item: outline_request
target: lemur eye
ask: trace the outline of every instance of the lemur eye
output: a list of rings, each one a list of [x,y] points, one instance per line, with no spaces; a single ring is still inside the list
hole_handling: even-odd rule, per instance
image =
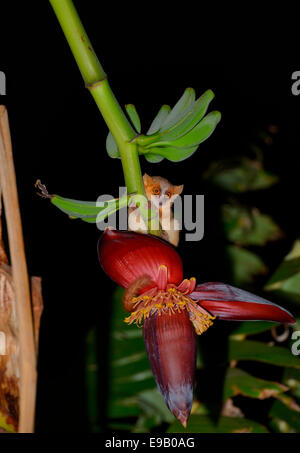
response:
[[[159,188],[154,188],[152,191],[153,195],[160,195],[161,191]]]
[[[167,191],[166,190],[165,195],[166,197],[171,198],[171,192]]]

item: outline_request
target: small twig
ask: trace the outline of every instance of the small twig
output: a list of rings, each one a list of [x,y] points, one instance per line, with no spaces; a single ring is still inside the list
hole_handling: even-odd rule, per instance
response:
[[[41,183],[41,181],[42,180],[38,179],[35,184],[35,187],[39,189],[40,191],[41,192],[36,192],[40,197],[49,199],[53,198],[53,195],[49,194],[49,193],[45,185]]]
[[[2,200],[1,185],[0,187],[0,265],[4,263],[4,264],[8,264],[8,260],[5,249],[2,237]]]
[[[20,366],[21,373],[20,388],[20,409],[19,432],[28,433],[33,432],[34,428],[36,385],[37,374],[36,371],[36,356],[29,284],[28,277],[24,246],[21,220],[12,151],[12,146],[7,111],[5,106],[1,105],[0,108],[0,178],[3,195],[8,234],[10,255],[12,267],[12,273],[15,292],[16,308],[19,326]]]
[[[41,277],[32,276],[31,279],[31,290],[32,302],[33,314],[35,339],[36,353],[38,352],[39,339],[40,321],[43,310],[43,303],[42,292]]]

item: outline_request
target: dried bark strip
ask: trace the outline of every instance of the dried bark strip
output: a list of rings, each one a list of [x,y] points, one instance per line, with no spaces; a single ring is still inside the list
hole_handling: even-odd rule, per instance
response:
[[[8,271],[3,277],[3,285],[4,289],[3,298],[3,316],[4,320],[2,328],[7,330],[8,353],[3,362],[1,388],[1,395],[5,395],[2,402],[4,412],[7,411],[12,414],[14,419],[19,419],[19,432],[29,433],[34,431],[36,383],[37,376],[36,369],[36,349],[35,344],[29,281],[28,277],[23,238],[14,167],[11,140],[7,112],[5,106],[0,106],[0,178],[3,195],[9,243],[10,256],[12,267],[12,281]],[[0,268],[3,271],[4,262]],[[5,300],[7,306],[5,311]],[[14,376],[12,381],[10,376]]]

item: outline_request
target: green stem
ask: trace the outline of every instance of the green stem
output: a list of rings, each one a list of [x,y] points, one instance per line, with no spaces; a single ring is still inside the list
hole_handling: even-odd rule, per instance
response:
[[[117,144],[120,153],[125,181],[127,187],[128,193],[135,193],[145,195],[137,147],[136,143],[129,143],[136,136],[136,132],[132,128],[120,107],[114,95],[109,86],[107,79],[106,79],[101,82],[89,86],[89,89],[100,111]]]
[[[137,144],[129,142],[137,135],[129,122],[114,95],[110,87],[105,73],[95,53],[75,8],[71,0],[50,0],[51,4],[67,40],[82,75],[86,86],[90,91],[103,117],[115,140],[119,149],[121,157],[125,182],[129,193],[134,193],[145,195],[137,148]]]
[[[72,0],[50,0],[51,4],[67,40],[82,75],[86,86],[91,93],[100,111],[118,146],[120,153],[125,181],[128,193],[134,193],[145,196],[144,188],[137,147],[137,144],[132,140],[136,137],[136,132],[131,125],[115,97],[110,87],[105,73],[95,53],[75,8],[73,4]],[[156,235],[161,235],[161,229],[158,219],[153,229],[149,227],[150,233]],[[150,227],[151,218],[147,223]]]

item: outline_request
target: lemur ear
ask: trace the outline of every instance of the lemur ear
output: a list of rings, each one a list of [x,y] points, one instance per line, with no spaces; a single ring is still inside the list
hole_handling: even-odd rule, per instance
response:
[[[181,194],[183,190],[184,186],[185,185],[178,185],[180,186],[175,186],[174,191],[177,195]]]
[[[143,176],[143,180],[144,184],[148,184],[150,183],[152,179],[150,175],[149,177],[149,175],[145,173]]]

